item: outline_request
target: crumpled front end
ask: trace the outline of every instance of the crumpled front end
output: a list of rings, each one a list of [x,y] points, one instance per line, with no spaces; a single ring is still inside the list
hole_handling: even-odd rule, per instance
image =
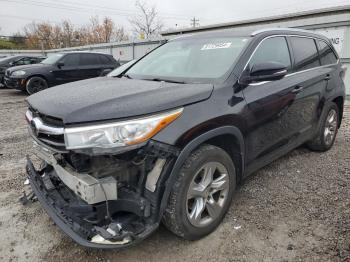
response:
[[[34,140],[34,152],[43,162],[39,169],[35,169],[30,158],[27,162],[27,171],[30,184],[37,198],[53,220],[64,232],[81,245],[88,247],[101,248],[113,248],[124,247],[134,244],[150,235],[158,226],[161,218],[160,206],[165,188],[165,183],[178,153],[175,147],[150,140],[141,147],[122,152],[96,155],[92,154],[85,154],[64,149],[58,134],[42,134],[33,128],[28,129]]]

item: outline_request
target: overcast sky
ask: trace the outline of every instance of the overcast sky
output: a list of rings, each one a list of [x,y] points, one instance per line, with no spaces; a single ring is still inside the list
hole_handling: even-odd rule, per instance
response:
[[[190,23],[190,19],[195,16],[201,25],[234,21],[251,18],[263,17],[281,14],[297,12],[334,6],[350,4],[350,0],[239,0],[203,0],[199,1],[181,0],[169,1],[171,0],[145,0],[146,2],[156,6],[160,16],[165,25],[165,29],[169,28],[180,27],[188,27]],[[123,26],[127,29],[130,29],[128,18],[137,12],[135,6],[135,0],[102,0],[98,1],[94,0],[28,0],[0,0],[0,35],[8,35],[20,31],[24,26],[32,21],[49,21],[56,24],[66,18],[76,25],[86,24],[92,15],[98,15],[99,17],[108,16],[112,18],[116,24]]]

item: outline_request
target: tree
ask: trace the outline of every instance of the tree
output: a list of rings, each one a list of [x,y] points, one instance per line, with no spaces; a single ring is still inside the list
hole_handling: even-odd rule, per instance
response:
[[[125,32],[123,27],[117,27],[110,18],[106,17],[100,22],[99,18],[96,16],[90,18],[90,23],[79,27],[74,26],[70,21],[65,20],[59,24],[53,25],[47,22],[37,23],[31,23],[23,28],[26,39],[26,44],[28,48],[40,48],[47,49],[67,47],[71,47],[79,45],[102,43],[106,43],[114,41],[123,41],[128,39],[128,36]]]
[[[140,0],[138,0],[135,4],[139,12],[140,13],[129,20],[129,21],[133,27],[134,31],[141,37],[139,38],[144,38],[148,39],[152,37],[153,36],[157,36],[163,27],[164,25],[162,21],[160,19],[156,10],[155,6],[150,6]]]

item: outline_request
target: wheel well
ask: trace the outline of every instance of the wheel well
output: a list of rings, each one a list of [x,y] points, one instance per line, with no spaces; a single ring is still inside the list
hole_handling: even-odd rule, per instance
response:
[[[49,85],[48,80],[45,76],[38,74],[34,75],[31,75],[26,79],[26,83],[30,78],[35,77],[40,77],[44,79],[47,83],[47,85],[48,83]]]
[[[220,135],[210,139],[203,143],[208,144],[219,147],[226,151],[230,156],[235,166],[237,174],[237,179],[238,183],[241,180],[243,172],[243,166],[242,155],[243,149],[242,149],[238,140],[234,135],[227,134],[221,135]]]
[[[338,106],[339,112],[339,122],[338,127],[340,127],[343,115],[344,99],[342,96],[339,96],[332,100],[332,102],[333,102]]]

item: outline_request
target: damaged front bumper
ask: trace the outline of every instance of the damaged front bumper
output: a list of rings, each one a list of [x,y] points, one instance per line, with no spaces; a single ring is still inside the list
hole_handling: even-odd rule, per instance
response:
[[[135,244],[147,237],[158,228],[162,215],[161,208],[167,180],[178,152],[175,148],[156,142],[149,142],[148,146],[126,155],[86,156],[77,157],[72,152],[71,154],[56,152],[34,141],[35,154],[44,162],[37,171],[28,156],[26,168],[30,184],[35,195],[54,222],[71,238],[81,245],[92,248],[120,248]],[[86,165],[90,167],[82,172]]]
[[[136,243],[146,238],[158,227],[158,223],[138,225],[135,223],[126,224],[127,219],[118,221],[109,222],[99,216],[105,208],[104,204],[93,206],[89,205],[82,202],[77,198],[69,194],[68,189],[60,190],[52,186],[45,168],[37,171],[28,157],[26,168],[30,184],[37,198],[48,214],[52,218],[56,225],[70,237],[80,245],[91,248],[111,248],[126,247]]]

